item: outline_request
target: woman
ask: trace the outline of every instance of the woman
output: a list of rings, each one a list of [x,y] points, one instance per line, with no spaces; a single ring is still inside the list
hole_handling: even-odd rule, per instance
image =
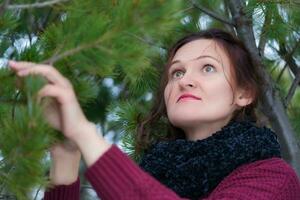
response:
[[[95,125],[88,121],[80,108],[71,84],[54,67],[24,62],[10,62],[11,68],[21,77],[31,74],[37,74],[45,77],[50,82],[39,93],[40,98],[47,97],[52,97],[56,99],[57,105],[50,108],[51,114],[46,117],[51,125],[62,132],[72,145],[65,145],[61,144],[54,146],[51,152],[52,162],[50,173],[50,180],[55,187],[45,193],[45,200],[54,199],[79,199],[79,183],[78,174],[79,162],[82,154],[88,167],[86,176],[101,199],[179,199],[183,198],[200,199],[300,199],[300,183],[294,171],[280,156],[280,148],[275,134],[268,128],[259,128],[254,125],[255,115],[254,111],[258,98],[261,93],[262,82],[250,58],[249,53],[241,43],[229,34],[220,30],[209,30],[203,32],[192,34],[178,41],[169,53],[169,59],[162,77],[161,86],[161,92],[150,116],[140,125],[136,149],[147,148],[139,167],[124,154],[114,145],[107,143],[102,136],[97,135]],[[170,130],[166,137],[151,143],[151,130],[146,129],[164,116],[168,118]]]

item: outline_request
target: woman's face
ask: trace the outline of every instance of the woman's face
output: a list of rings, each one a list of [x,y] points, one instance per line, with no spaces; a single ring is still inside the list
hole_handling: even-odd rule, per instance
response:
[[[164,92],[165,103],[166,105],[168,117],[171,123],[176,127],[182,128],[184,130],[192,128],[195,126],[222,121],[229,121],[234,110],[243,105],[242,99],[238,99],[239,95],[237,88],[235,91],[235,99],[233,99],[233,91],[234,83],[230,70],[230,62],[225,52],[214,40],[204,39],[200,39],[188,43],[179,48],[172,60],[168,73],[168,82]]]

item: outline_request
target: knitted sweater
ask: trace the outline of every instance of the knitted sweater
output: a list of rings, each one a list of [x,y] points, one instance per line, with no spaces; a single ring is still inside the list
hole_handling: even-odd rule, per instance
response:
[[[203,199],[207,200],[266,200],[300,200],[300,182],[294,170],[283,160],[279,158],[272,158],[261,160],[240,166],[225,178],[208,196]],[[145,200],[149,199],[153,200],[157,199],[172,200],[181,199],[174,192],[163,185],[145,172],[115,145],[114,145],[106,152],[91,166],[87,170],[85,175],[101,199],[106,200],[120,199],[127,200],[141,199]],[[71,185],[64,185],[58,186],[45,192],[44,200],[79,200],[79,188],[80,184],[79,179]]]

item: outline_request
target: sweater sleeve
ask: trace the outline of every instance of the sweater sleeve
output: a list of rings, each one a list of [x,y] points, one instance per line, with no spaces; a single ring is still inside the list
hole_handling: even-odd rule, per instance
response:
[[[235,170],[221,182],[209,196],[208,200],[237,200],[241,199],[246,200],[252,200],[256,199],[263,200],[296,200],[300,199],[300,184],[299,179],[293,168],[288,165],[285,161],[279,158],[273,158],[259,161],[244,165],[240,167]]]
[[[140,199],[147,200],[149,199],[154,200],[158,199],[171,200],[181,199],[172,190],[164,186],[151,176],[145,172],[137,165],[116,146],[112,144],[112,147],[99,158],[93,165],[89,167],[85,174],[88,179],[100,198],[104,200],[112,200],[116,199],[129,200],[136,200]]]
[[[79,177],[75,182],[69,185],[59,185],[52,188],[47,189],[44,194],[44,200],[59,200],[57,199],[66,200],[79,200],[80,182]]]

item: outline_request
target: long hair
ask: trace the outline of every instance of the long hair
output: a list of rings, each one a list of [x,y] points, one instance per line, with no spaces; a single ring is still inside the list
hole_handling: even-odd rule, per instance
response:
[[[184,138],[185,136],[184,132],[179,128],[175,127],[168,121],[166,107],[164,97],[164,91],[168,81],[168,70],[174,56],[179,48],[192,41],[202,39],[210,39],[216,42],[219,46],[223,48],[229,59],[232,67],[230,68],[234,83],[240,88],[245,89],[253,96],[253,102],[239,110],[235,111],[231,120],[235,120],[239,121],[249,119],[253,121],[257,121],[257,117],[255,111],[264,86],[265,84],[263,79],[259,74],[257,66],[254,65],[250,54],[243,43],[238,39],[225,31],[217,29],[210,29],[203,31],[190,34],[177,41],[169,50],[167,62],[162,73],[159,87],[157,93],[155,96],[154,103],[149,115],[139,122],[137,132],[135,139],[135,151],[138,153],[148,148],[153,142],[160,140],[171,140],[179,138]],[[164,129],[157,128],[157,125],[162,123],[164,124]],[[153,134],[162,131],[166,132],[162,134]]]

